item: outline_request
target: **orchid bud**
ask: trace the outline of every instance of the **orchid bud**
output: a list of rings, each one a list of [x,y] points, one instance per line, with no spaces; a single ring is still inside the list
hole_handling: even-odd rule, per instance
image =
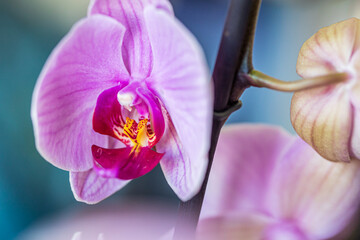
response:
[[[300,51],[297,64],[297,73],[304,78],[309,78],[337,73],[347,73],[347,79],[339,83],[313,89],[296,92],[292,98],[291,107],[291,121],[294,128],[301,138],[313,147],[320,155],[329,160],[348,162],[354,159],[360,160],[360,20],[356,18],[353,18],[337,23],[322,29],[305,42]]]

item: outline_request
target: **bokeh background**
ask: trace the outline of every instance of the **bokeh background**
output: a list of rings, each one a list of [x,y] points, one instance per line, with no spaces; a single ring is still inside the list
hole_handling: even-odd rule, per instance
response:
[[[85,212],[103,208],[115,208],[130,199],[140,199],[157,203],[171,209],[176,209],[178,200],[166,183],[161,171],[157,168],[149,174],[132,182],[121,191],[95,206],[89,206],[75,201],[71,192],[68,179],[68,173],[54,167],[41,158],[35,147],[30,112],[31,98],[34,85],[45,61],[53,48],[77,20],[85,16],[89,0],[0,0],[0,180],[0,239],[23,239],[35,229],[39,229],[43,224],[75,211]],[[254,64],[255,68],[275,77],[286,80],[299,79],[295,70],[297,55],[302,43],[320,28],[354,16],[360,17],[360,0],[264,0],[260,12],[254,47]],[[190,29],[204,48],[210,70],[214,65],[229,0],[172,0],[176,16]],[[242,109],[231,116],[228,122],[260,122],[280,125],[292,132],[289,116],[291,94],[274,92],[264,89],[248,89],[242,98],[244,104]]]

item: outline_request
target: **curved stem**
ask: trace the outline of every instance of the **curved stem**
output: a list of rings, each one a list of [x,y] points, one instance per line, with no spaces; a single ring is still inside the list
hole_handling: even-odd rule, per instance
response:
[[[252,86],[259,87],[263,87],[275,90],[287,92],[293,92],[327,85],[341,82],[349,79],[349,75],[346,73],[335,73],[312,78],[307,78],[299,80],[289,82],[280,80],[267,75],[261,72],[256,70],[252,70],[248,75],[250,79],[248,79]]]

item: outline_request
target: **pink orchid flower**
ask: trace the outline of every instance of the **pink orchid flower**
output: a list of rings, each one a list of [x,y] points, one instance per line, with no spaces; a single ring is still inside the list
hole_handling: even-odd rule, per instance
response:
[[[182,200],[186,200],[196,194],[202,182],[207,163],[207,156],[211,123],[211,96],[208,72],[201,48],[188,30],[174,17],[171,5],[167,0],[93,0],[90,4],[87,17],[79,21],[53,51],[40,75],[33,94],[32,117],[37,148],[43,157],[55,166],[70,172],[70,183],[76,199],[89,203],[95,203],[102,200],[121,188],[130,180],[141,176],[152,170],[159,162],[169,184]]]
[[[199,224],[198,233],[200,239],[233,239],[256,240],[262,239],[273,240],[312,240],[333,238],[349,226],[350,221],[357,210],[360,199],[360,161],[355,161],[348,163],[336,163],[325,160],[300,138],[289,134],[283,130],[275,127],[260,125],[233,125],[225,128],[221,134],[211,173]]]
[[[320,30],[308,40],[305,42],[300,51],[297,64],[297,72],[301,77],[308,78],[340,72],[344,72],[348,74],[347,81],[332,85],[295,93],[292,100],[291,109],[291,121],[297,133],[321,155],[328,160],[349,162],[352,158],[360,160],[360,20],[352,17],[351,19],[331,25]]]

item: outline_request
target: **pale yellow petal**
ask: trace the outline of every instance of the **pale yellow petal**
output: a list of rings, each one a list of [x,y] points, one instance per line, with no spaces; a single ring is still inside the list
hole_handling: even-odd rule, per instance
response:
[[[328,74],[332,72],[341,72],[347,69],[355,47],[357,46],[358,27],[360,23],[360,19],[355,18],[349,19],[321,29],[304,43],[299,53],[297,64],[297,71],[300,76],[305,77],[313,77]]]
[[[351,125],[352,123],[351,108],[349,101],[349,95],[347,90],[341,87],[341,89],[334,89],[334,87],[325,87],[311,90],[298,92],[294,94],[291,104],[291,121],[295,130],[302,139],[313,147],[320,155],[329,160],[334,161],[350,161],[348,145],[351,134]]]

